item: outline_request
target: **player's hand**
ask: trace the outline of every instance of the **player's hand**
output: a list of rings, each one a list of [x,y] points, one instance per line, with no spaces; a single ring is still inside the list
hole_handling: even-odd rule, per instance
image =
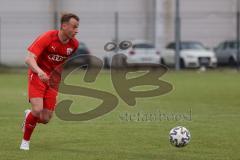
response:
[[[49,81],[49,77],[48,76],[45,72],[41,71],[38,73],[38,78],[39,76],[40,80],[46,83]]]

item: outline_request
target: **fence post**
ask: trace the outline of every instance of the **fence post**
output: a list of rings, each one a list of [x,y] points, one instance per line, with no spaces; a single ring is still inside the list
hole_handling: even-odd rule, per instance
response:
[[[236,7],[237,5],[237,10],[236,15],[237,13],[236,18],[237,18],[236,21],[237,23],[236,28],[237,38],[236,36],[237,42],[236,41],[237,49],[237,69],[239,72],[240,68],[240,0],[237,0],[237,4]]]
[[[115,12],[114,17],[115,15],[114,21],[115,19],[114,23],[115,29],[115,36],[114,37],[115,43],[118,43],[119,41],[119,13],[117,12]]]
[[[180,10],[180,1],[178,0],[176,0],[176,4],[175,13],[176,13],[175,18],[175,42],[176,46],[175,51],[176,52],[175,55],[175,68],[176,70],[180,70],[180,45],[181,37],[180,39],[181,35],[181,25]]]
[[[0,67],[2,64],[2,18],[0,15]]]

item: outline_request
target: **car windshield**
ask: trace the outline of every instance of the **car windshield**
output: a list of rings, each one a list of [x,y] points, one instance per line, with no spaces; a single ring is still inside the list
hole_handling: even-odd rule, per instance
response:
[[[151,49],[155,48],[154,45],[145,43],[140,43],[142,44],[137,44],[133,45],[133,48],[136,49]]]
[[[200,43],[182,43],[181,45],[181,49],[186,49],[184,50],[191,49],[202,50],[206,48]]]
[[[240,41],[238,44],[237,41],[233,42],[228,43],[230,44],[230,48],[235,48],[235,50],[238,46],[239,45],[240,47]]]
[[[202,50],[206,49],[203,45],[203,44],[196,42],[182,42],[181,44],[181,48],[180,49],[184,50],[193,49],[198,50]],[[174,49],[175,51],[176,45],[175,43],[171,43],[166,47],[169,49]]]

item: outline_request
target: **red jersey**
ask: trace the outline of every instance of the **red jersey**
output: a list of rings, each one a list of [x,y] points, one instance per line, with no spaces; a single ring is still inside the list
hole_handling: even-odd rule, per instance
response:
[[[58,36],[58,30],[51,30],[47,32],[46,32],[41,35],[28,47],[28,51],[29,51],[34,54],[37,58],[37,63],[40,68],[47,74],[50,75],[53,70],[57,67],[58,67],[64,63],[71,55],[71,54],[75,52],[78,47],[79,43],[75,38],[69,40],[69,42],[65,44],[63,44],[60,40]],[[30,75],[32,73],[31,69],[30,71]]]

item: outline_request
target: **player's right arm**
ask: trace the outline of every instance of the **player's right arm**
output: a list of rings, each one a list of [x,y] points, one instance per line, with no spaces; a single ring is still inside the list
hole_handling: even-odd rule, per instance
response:
[[[27,57],[26,56],[25,62],[33,72],[37,73],[39,77],[43,82],[47,82],[49,79],[49,78],[45,72],[37,65],[36,58],[37,58],[36,55],[30,52],[29,53]]]
[[[30,68],[33,72],[37,73],[39,77],[43,82],[47,82],[49,79],[49,78],[45,72],[39,67],[37,63],[37,59],[43,52],[50,43],[51,41],[51,32],[49,31],[50,32],[46,32],[37,38],[28,48],[28,54],[25,60],[25,62]]]

